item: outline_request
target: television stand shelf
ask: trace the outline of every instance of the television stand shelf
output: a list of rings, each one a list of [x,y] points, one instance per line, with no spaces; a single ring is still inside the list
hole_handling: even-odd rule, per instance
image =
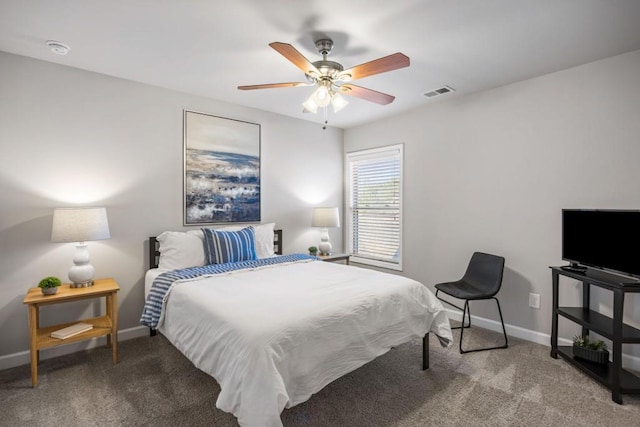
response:
[[[593,276],[586,272],[571,271],[560,267],[550,267],[552,271],[553,299],[551,345],[551,357],[555,359],[560,355],[570,363],[610,389],[612,393],[612,400],[619,404],[623,404],[621,394],[640,394],[640,378],[632,373],[622,368],[622,344],[640,344],[640,330],[623,323],[624,298],[626,293],[640,293],[640,282],[622,282],[623,278],[616,276]],[[591,330],[613,341],[611,350],[613,361],[603,365],[590,362],[574,357],[572,346],[558,346],[558,319],[559,315],[582,326],[582,336],[587,336]],[[559,291],[560,275],[582,281],[582,307],[567,307],[559,306]],[[590,309],[590,289],[592,285],[613,291],[613,319]]]

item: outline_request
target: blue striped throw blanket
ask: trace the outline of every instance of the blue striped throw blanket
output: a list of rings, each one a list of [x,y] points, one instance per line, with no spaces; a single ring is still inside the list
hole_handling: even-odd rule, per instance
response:
[[[166,294],[174,283],[179,280],[196,278],[197,277],[225,273],[236,270],[249,269],[254,269],[272,265],[318,259],[315,257],[303,254],[292,254],[261,259],[219,264],[214,264],[178,270],[174,270],[160,274],[154,281],[148,295],[140,321],[140,323],[154,329],[158,326]]]

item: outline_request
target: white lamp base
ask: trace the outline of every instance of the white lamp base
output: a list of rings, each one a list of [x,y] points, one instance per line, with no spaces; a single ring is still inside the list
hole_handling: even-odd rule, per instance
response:
[[[76,288],[93,286],[93,280],[95,272],[95,268],[90,264],[90,260],[88,248],[86,242],[80,242],[76,244],[76,251],[73,259],[74,265],[69,271],[68,276],[71,282],[70,288]]]
[[[332,251],[332,246],[329,240],[328,228],[323,228],[321,232],[321,241],[318,246],[321,255],[330,255]]]

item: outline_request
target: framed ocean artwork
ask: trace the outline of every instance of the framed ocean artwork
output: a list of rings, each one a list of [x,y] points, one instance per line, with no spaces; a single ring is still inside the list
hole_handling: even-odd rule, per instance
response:
[[[261,221],[260,162],[261,129],[259,124],[225,118],[188,110],[184,110],[183,128],[184,132],[184,225],[199,225],[244,222],[257,222]]]

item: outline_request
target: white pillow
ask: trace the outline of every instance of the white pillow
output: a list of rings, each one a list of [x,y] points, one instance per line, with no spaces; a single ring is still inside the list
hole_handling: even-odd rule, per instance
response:
[[[200,229],[187,232],[180,232],[166,231],[157,236],[160,254],[158,268],[169,270],[182,269],[192,267],[205,265],[205,254],[203,244],[203,237]]]
[[[268,224],[253,225],[255,232],[255,248],[257,259],[272,257],[275,255],[274,248],[274,233],[275,223],[270,223]]]
[[[204,237],[201,229],[184,232],[166,231],[157,236],[160,254],[158,268],[169,270],[182,269],[198,266],[202,266],[206,264],[206,258],[203,241]],[[274,233],[275,223],[253,225],[255,232],[255,250],[257,259],[266,258],[274,256]],[[249,226],[245,225],[243,226],[232,226],[217,228],[216,229],[222,231],[238,231]]]

